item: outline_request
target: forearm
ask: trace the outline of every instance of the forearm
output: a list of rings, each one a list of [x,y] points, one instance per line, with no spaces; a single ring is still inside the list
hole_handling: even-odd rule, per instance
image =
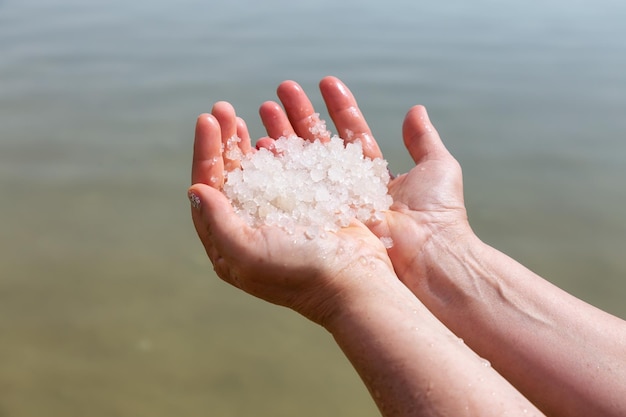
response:
[[[381,285],[380,290],[370,287],[367,293],[345,303],[346,307],[341,314],[326,326],[359,374],[385,417],[398,416],[472,415],[489,416],[512,415],[540,415],[539,411],[492,368],[436,319],[395,276],[388,280],[377,280]]]
[[[440,242],[434,241],[430,245],[439,245],[438,263],[430,268],[425,279],[408,283],[412,289],[434,314],[481,355],[488,358],[497,370],[548,414],[574,416],[576,415],[626,416],[626,323],[579,300],[544,280],[507,256],[475,239],[467,243],[462,251],[448,249],[442,238]]]

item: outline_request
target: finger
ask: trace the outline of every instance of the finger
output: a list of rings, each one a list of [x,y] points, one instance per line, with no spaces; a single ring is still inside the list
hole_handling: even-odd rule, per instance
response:
[[[234,107],[230,103],[223,101],[221,101],[214,104],[211,112],[218,121],[220,125],[221,129],[222,141],[224,142],[233,136],[237,134],[237,126],[236,115]]]
[[[347,142],[361,141],[364,155],[370,158],[382,158],[382,153],[372,134],[372,133],[361,112],[354,97],[350,91],[338,78],[329,76],[324,78],[320,83],[320,90],[334,124],[340,137]]]
[[[425,159],[436,158],[449,154],[440,138],[438,133],[430,121],[425,106],[418,105],[411,108],[405,117],[403,125],[403,137],[405,145],[415,163],[418,164]]]
[[[256,144],[256,149],[259,150],[263,148],[269,151],[276,156],[278,154],[276,150],[275,143],[275,139],[268,137],[263,137],[258,140]]]
[[[210,238],[211,242],[223,257],[228,258],[233,258],[245,251],[245,247],[250,244],[249,240],[247,236],[251,229],[239,215],[235,213],[235,210],[224,194],[220,191],[202,184],[195,184],[190,187],[188,192],[191,200],[194,211],[200,215],[199,220],[204,230],[206,230],[206,236]]]
[[[206,228],[202,219],[200,208],[201,208],[200,198],[189,188],[187,196],[191,204],[191,215],[195,229],[201,241],[210,260],[214,265],[216,250],[213,245],[210,236],[209,230]]]
[[[231,170],[240,166],[239,160],[241,156],[241,152],[238,144],[239,140],[237,136],[237,119],[235,110],[229,102],[219,101],[213,106],[212,113],[214,117],[218,120],[221,130],[221,140],[223,144],[223,151],[222,155],[224,159],[224,168],[227,170]]]
[[[214,264],[220,276],[234,285],[239,285],[235,282],[230,282],[229,277],[236,276],[233,270],[248,253],[248,248],[251,244],[252,229],[236,214],[232,206],[224,194],[218,190],[203,184],[195,184],[190,187],[188,194],[192,204],[192,213],[198,234]]]
[[[242,118],[238,117],[236,119],[236,134],[241,140],[239,143],[239,147],[244,155],[252,151],[251,140],[250,136],[249,131],[245,122]]]
[[[275,139],[274,139],[270,137],[264,137],[257,140],[256,147],[258,149],[264,148],[270,151],[274,149],[274,145]]]
[[[259,110],[260,117],[269,137],[272,138],[277,139],[281,137],[288,137],[296,134],[286,114],[280,105],[275,102],[269,101],[262,104]]]
[[[331,136],[326,127],[324,122],[320,119],[319,114],[315,112],[314,108],[301,86],[293,81],[285,81],[279,85],[277,92],[279,98],[282,103],[292,127],[298,136],[311,141],[317,139],[323,142],[328,142]]]
[[[221,155],[221,131],[219,123],[215,117],[209,114],[202,114],[197,118],[193,152],[191,178],[193,183],[201,183],[216,187],[221,187],[223,180],[223,163]]]

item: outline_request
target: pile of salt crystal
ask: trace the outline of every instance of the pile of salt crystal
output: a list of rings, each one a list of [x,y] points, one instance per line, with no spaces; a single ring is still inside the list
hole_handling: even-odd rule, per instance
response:
[[[392,199],[386,191],[390,178],[386,161],[380,158],[372,159],[363,156],[361,144],[357,141],[345,144],[341,138],[334,136],[327,142],[305,140],[294,135],[276,140],[274,152],[263,148],[243,156],[234,145],[238,138],[229,141],[225,154],[228,159],[240,159],[240,167],[226,172],[223,191],[241,217],[251,226],[276,225],[291,233],[298,227],[304,227],[306,237],[311,238],[321,235],[326,231],[335,231],[350,224],[353,218],[366,222],[382,218],[382,212],[390,207]],[[393,244],[387,237],[383,242],[388,248]]]

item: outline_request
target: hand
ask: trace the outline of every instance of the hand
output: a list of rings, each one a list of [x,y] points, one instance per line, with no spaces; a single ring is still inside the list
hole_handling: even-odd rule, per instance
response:
[[[382,222],[368,225],[376,235],[393,238],[393,246],[388,252],[399,277],[413,289],[426,278],[426,271],[437,257],[429,251],[431,239],[458,239],[465,235],[472,235],[467,219],[463,197],[461,168],[442,143],[423,106],[414,106],[406,115],[403,126],[404,143],[416,164],[412,170],[392,180],[389,185],[389,191],[394,203]],[[301,137],[313,139],[310,129],[319,119],[308,98],[300,86],[292,81],[285,81],[278,87],[278,95],[285,111],[276,102],[265,102],[261,108],[261,117],[270,137],[275,139],[286,134],[296,134]],[[352,94],[342,82],[334,77],[326,77],[320,83],[320,90],[339,135],[347,141],[361,140],[365,156],[372,158],[383,156]],[[271,147],[271,139],[262,139],[257,145]]]
[[[442,246],[453,245],[473,235],[468,222],[464,203],[461,167],[444,146],[437,132],[429,120],[426,110],[423,106],[415,106],[408,111],[402,128],[404,143],[416,165],[408,173],[398,176],[389,183],[389,192],[394,202],[384,221],[376,225],[372,225],[372,230],[379,235],[392,237],[395,245],[388,251],[398,275],[413,290],[427,278],[427,272],[433,264],[440,260],[438,251]]]
[[[378,275],[395,278],[390,261],[382,244],[364,225],[355,221],[351,226],[315,239],[307,239],[303,232],[290,234],[277,227],[262,226],[252,229],[237,215],[229,202],[219,189],[223,182],[223,171],[237,165],[237,160],[228,158],[222,148],[235,134],[242,140],[236,145],[242,153],[253,152],[248,131],[243,120],[237,117],[232,106],[224,101],[215,105],[211,114],[203,114],[197,119],[192,170],[192,186],[189,190],[194,225],[218,276],[227,282],[253,295],[273,303],[289,307],[318,323],[324,325],[367,286],[366,276]]]
[[[285,81],[278,86],[277,94],[284,107],[285,112],[278,103],[271,101],[265,102],[260,109],[260,115],[269,136],[260,140],[256,145],[270,148],[273,139],[294,134],[302,138],[312,140],[318,138],[324,142],[329,140],[331,135],[328,131],[321,134],[314,134],[310,131],[320,123],[319,114],[315,112],[313,106],[302,88],[293,81]],[[363,116],[360,111],[352,94],[342,82],[334,77],[325,77],[320,83],[320,89],[330,116],[334,123],[337,130],[337,134],[347,142],[360,141],[365,155],[371,158],[382,157],[382,154]]]

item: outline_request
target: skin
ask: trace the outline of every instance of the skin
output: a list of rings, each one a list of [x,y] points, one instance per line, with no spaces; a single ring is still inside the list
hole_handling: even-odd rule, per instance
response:
[[[395,245],[387,252],[398,277],[436,317],[480,355],[488,359],[501,374],[549,416],[626,416],[626,322],[599,310],[564,292],[502,253],[480,241],[469,225],[463,199],[462,176],[460,166],[444,147],[423,106],[415,106],[407,113],[403,126],[403,141],[416,165],[411,171],[394,179],[388,189],[395,202],[381,223],[368,225],[377,236],[391,236]],[[320,84],[320,90],[339,133],[349,131],[358,132],[352,140],[365,138],[365,154],[373,158],[382,156],[352,94],[337,78],[327,76]],[[301,122],[314,112],[306,95],[296,83],[287,80],[278,89],[286,113],[276,104],[265,104],[261,114],[270,138],[278,131],[291,128],[297,133],[305,133]],[[269,143],[267,137],[260,145]]]
[[[361,377],[383,416],[493,416],[542,415],[535,407],[435,317],[397,277],[389,255],[377,236],[364,225],[356,221],[336,233],[329,233],[323,238],[307,239],[303,232],[288,233],[277,227],[250,228],[238,217],[220,189],[224,170],[237,165],[237,161],[225,157],[221,146],[236,133],[242,140],[237,145],[243,153],[254,152],[247,129],[230,104],[222,102],[215,104],[211,114],[200,115],[197,121],[192,170],[192,185],[189,190],[195,228],[219,277],[230,284],[266,301],[293,309],[329,331]],[[276,107],[266,103],[260,108],[269,136],[290,128],[299,135],[306,135],[314,118],[308,101],[299,101],[303,93],[295,83],[289,82],[279,87],[279,97],[288,103],[286,114],[280,114]],[[350,109],[354,101],[348,91],[329,85],[324,99],[330,101],[329,110],[338,130],[348,129],[355,133],[353,140],[370,133],[361,130],[355,121],[363,121],[362,116]],[[380,152],[373,141],[368,152]],[[297,95],[294,102],[287,102],[295,90]]]

